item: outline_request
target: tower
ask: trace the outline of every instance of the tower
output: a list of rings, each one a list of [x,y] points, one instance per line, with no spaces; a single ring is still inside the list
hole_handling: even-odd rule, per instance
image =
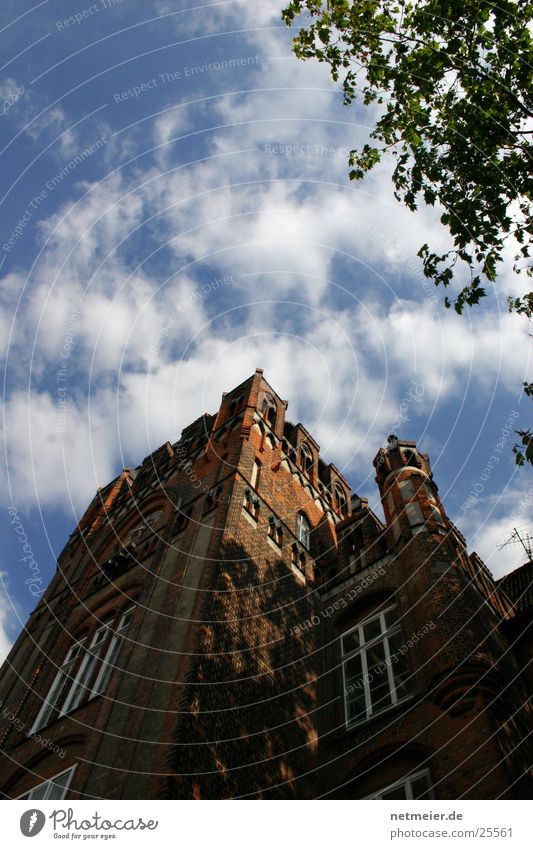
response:
[[[358,798],[511,798],[525,794],[529,762],[525,741],[530,722],[526,683],[512,650],[518,608],[476,555],[468,555],[462,536],[447,518],[427,458],[413,443],[391,438],[374,460],[385,523],[351,489],[339,469],[321,459],[319,445],[304,426],[286,419],[287,407],[259,370],[223,398],[216,414],[205,414],[184,429],[178,442],[165,444],[97,492],[59,558],[57,572],[13,648],[0,674],[2,791],[7,798],[313,798],[319,796]]]
[[[383,524],[362,499],[355,499],[352,516],[341,525],[339,549],[321,594],[327,601],[323,642],[327,652],[324,703],[337,706],[325,714],[320,737],[329,750],[324,760],[327,777],[321,779],[332,795],[348,798],[526,798],[531,779],[527,739],[531,721],[531,707],[526,679],[518,665],[508,626],[515,621],[517,612],[510,598],[498,588],[479,556],[467,552],[464,539],[447,516],[434,481],[428,456],[418,451],[416,444],[391,435],[374,460],[385,520]],[[335,782],[329,763],[340,778]],[[342,691],[338,669],[342,669]]]

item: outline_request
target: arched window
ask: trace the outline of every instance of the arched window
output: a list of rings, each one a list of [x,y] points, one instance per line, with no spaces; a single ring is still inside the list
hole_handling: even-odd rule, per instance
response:
[[[347,498],[345,493],[342,487],[338,483],[335,487],[335,493],[337,510],[342,516],[346,515],[347,511]]]
[[[308,475],[311,471],[313,466],[313,457],[311,451],[305,443],[302,443],[300,447],[301,466],[304,472]]]
[[[276,415],[277,410],[276,405],[273,399],[270,395],[265,395],[262,403],[261,410],[261,415],[268,426],[273,429],[275,425]]]
[[[305,547],[309,549],[310,545],[310,525],[306,517],[303,513],[298,513],[296,523],[296,534],[297,538]]]
[[[403,778],[391,785],[380,790],[365,798],[368,799],[393,800],[427,799],[434,798],[431,786],[430,774],[428,769],[423,769],[413,774]]]
[[[409,670],[407,665],[397,608],[394,604],[379,613],[373,613],[341,636],[341,644],[346,723],[352,725],[365,720],[396,704],[409,695]]]
[[[135,539],[141,536],[150,529],[154,528],[162,515],[163,511],[160,509],[152,512],[145,516],[143,516],[141,521],[131,528],[122,541],[123,545],[125,546],[132,542]]]

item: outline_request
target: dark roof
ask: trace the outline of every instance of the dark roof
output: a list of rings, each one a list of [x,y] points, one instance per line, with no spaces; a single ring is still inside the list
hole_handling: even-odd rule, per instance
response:
[[[529,561],[497,581],[498,588],[506,592],[509,597],[515,604],[518,611],[522,613],[533,609],[533,562]]]

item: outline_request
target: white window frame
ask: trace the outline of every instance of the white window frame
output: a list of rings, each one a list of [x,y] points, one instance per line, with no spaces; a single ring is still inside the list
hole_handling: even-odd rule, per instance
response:
[[[429,769],[423,769],[386,787],[365,798],[368,799],[381,799],[383,795],[401,786],[405,786],[406,790],[406,800],[415,800],[411,783],[423,777],[427,778],[428,790],[427,799],[434,799],[432,788],[431,775]]]
[[[298,512],[296,520],[296,536],[298,540],[308,551],[310,547],[310,537],[311,527],[309,521],[303,512]]]
[[[87,638],[76,641],[69,649],[62,664],[55,677],[28,735],[30,737],[40,729],[49,724],[50,718],[55,709],[58,709],[56,719],[63,717],[74,710],[83,702],[103,694],[108,684],[124,639],[124,634],[131,621],[135,606],[131,606],[122,613],[116,632],[112,629],[113,618],[97,627],[88,646],[86,646]],[[90,692],[88,685],[98,664],[101,664]],[[74,675],[70,673],[83,650],[85,653]],[[103,659],[102,653],[110,631],[112,635]],[[68,678],[72,682],[67,691],[64,684]]]
[[[65,690],[64,686],[65,682],[70,676],[70,672],[75,664],[80,652],[83,648],[86,638],[75,642],[68,650],[64,660],[56,675],[37,716],[28,734],[29,737],[40,728],[47,725],[51,714],[57,706],[61,695]]]
[[[252,487],[257,490],[260,478],[261,470],[261,464],[259,460],[255,459],[253,463],[250,483]]]
[[[30,790],[15,798],[18,799],[30,799],[39,798],[39,800],[44,800],[49,799],[53,788],[53,785],[57,783],[57,779],[65,775],[69,776],[63,786],[63,795],[58,798],[60,799],[64,799],[70,786],[74,772],[76,768],[77,764],[74,765],[65,770],[34,786]],[[45,795],[36,797],[35,792],[45,786]]]
[[[340,638],[342,675],[346,727],[353,727],[366,721],[371,718],[391,709],[411,696],[411,692],[398,696],[389,643],[390,638],[402,632],[399,620],[392,627],[387,627],[385,616],[390,612],[398,609],[396,604],[392,604],[378,613],[372,614],[343,633]],[[382,675],[386,673],[392,702],[377,710],[373,710],[368,671],[367,650],[378,643],[383,643],[386,667]],[[355,719],[349,719],[346,665],[356,654],[361,656],[362,677],[366,712],[365,716]],[[367,642],[363,642],[364,634],[363,628],[376,619],[380,619],[381,634]],[[345,653],[343,647],[343,639],[358,630],[359,647]]]
[[[95,632],[70,688],[67,697],[58,716],[63,716],[79,706],[87,692],[86,684],[91,678],[92,674],[98,663],[112,620],[109,620],[99,627]]]
[[[114,633],[105,656],[101,664],[97,677],[89,698],[104,694],[113,670],[116,668],[116,661],[120,652],[124,639],[124,633],[129,625],[134,608],[130,606],[123,614],[119,623],[116,633]]]

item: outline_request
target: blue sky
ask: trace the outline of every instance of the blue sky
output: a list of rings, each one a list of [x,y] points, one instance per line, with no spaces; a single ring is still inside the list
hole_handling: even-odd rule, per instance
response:
[[[289,419],[302,421],[320,443],[323,457],[339,465],[358,493],[378,504],[371,461],[392,428],[429,452],[446,509],[497,577],[523,562],[516,545],[497,552],[515,525],[529,531],[533,483],[530,471],[517,471],[512,457],[513,428],[530,425],[530,409],[519,388],[529,374],[527,326],[506,312],[505,295],[529,288],[503,266],[497,290],[482,307],[460,317],[443,309],[443,294],[423,280],[416,252],[424,241],[439,250],[449,244],[435,209],[409,213],[392,198],[389,161],[359,185],[348,181],[347,151],[365,141],[372,116],[356,106],[346,109],[324,66],[296,61],[290,50],[291,32],[280,22],[281,1],[244,0],[198,5],[150,0],[81,2],[3,0],[1,12],[0,128],[2,213],[0,241],[0,334],[5,358],[4,389],[0,650],[10,645],[37,600],[28,589],[28,566],[19,539],[21,525],[45,586],[55,569],[55,559],[92,494],[126,465],[133,465],[203,412],[216,410],[222,395],[259,367],[289,405]]]

